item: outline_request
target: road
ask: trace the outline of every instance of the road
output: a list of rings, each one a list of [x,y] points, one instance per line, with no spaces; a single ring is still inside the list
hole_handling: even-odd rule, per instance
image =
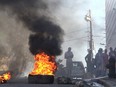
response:
[[[12,79],[6,83],[4,84],[0,84],[0,87],[80,87],[75,84],[56,84],[58,83],[50,84],[29,84],[27,78],[21,78],[19,79]],[[84,87],[116,87],[116,79],[106,77],[104,78],[97,78],[96,80],[96,78],[90,81],[87,81],[87,84],[84,83]],[[99,83],[101,84],[97,84],[97,82]],[[102,84],[102,86],[99,85]],[[87,85],[88,84],[90,85]]]
[[[68,85],[64,84],[66,85],[62,84],[1,84],[0,87],[73,87],[73,85],[72,85],[66,84]]]
[[[8,81],[8,82],[4,84],[0,84],[0,87],[73,87],[75,85],[69,84],[56,84],[58,83],[50,84],[29,84],[27,80],[27,78],[22,78],[18,79],[12,79]]]

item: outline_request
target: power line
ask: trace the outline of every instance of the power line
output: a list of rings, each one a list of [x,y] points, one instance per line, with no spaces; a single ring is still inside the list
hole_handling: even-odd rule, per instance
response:
[[[78,32],[80,31],[84,31],[82,30],[87,28],[82,28],[84,29],[81,29],[73,31],[66,33],[65,34],[65,35]]]
[[[77,40],[84,39],[88,37],[79,37],[81,38],[76,38],[64,41],[62,42],[67,42]],[[86,39],[85,41],[87,41]]]

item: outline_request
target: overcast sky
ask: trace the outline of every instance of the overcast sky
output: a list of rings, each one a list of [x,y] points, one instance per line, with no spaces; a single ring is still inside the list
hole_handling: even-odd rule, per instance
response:
[[[60,56],[58,57],[64,60],[63,62],[65,65],[64,52],[68,50],[67,49],[68,47],[72,47],[72,50],[74,54],[74,56],[73,60],[76,61],[82,61],[84,64],[85,66],[85,62],[84,58],[87,53],[87,49],[89,48],[88,42],[89,30],[89,22],[85,21],[85,15],[88,14],[88,10],[90,9],[91,10],[92,22],[93,35],[94,45],[94,53],[97,52],[97,51],[100,47],[103,48],[106,46],[104,45],[100,45],[100,43],[106,44],[105,43],[105,1],[103,0],[62,0],[58,9],[54,12],[52,14],[56,19],[57,21],[61,26],[65,32],[64,39],[64,41],[62,45],[63,52],[62,56]],[[52,11],[52,8],[51,9]]]

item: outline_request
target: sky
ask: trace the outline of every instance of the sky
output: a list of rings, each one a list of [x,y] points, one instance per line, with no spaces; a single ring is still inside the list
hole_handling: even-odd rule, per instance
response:
[[[91,10],[92,24],[93,33],[94,49],[94,55],[95,55],[99,48],[105,48],[105,45],[101,45],[101,44],[105,44],[105,1],[103,0],[62,0],[62,1],[58,9],[54,12],[52,14],[56,19],[56,20],[61,26],[65,32],[64,39],[64,41],[62,45],[63,52],[61,56],[57,57],[60,58],[64,61],[62,63],[65,65],[64,53],[66,52],[68,47],[72,47],[72,51],[74,54],[73,62],[74,61],[82,61],[84,65],[85,67],[86,65],[85,61],[84,57],[85,57],[87,53],[87,49],[89,48],[88,42],[89,38],[89,31],[90,27],[89,22],[85,21],[85,15],[88,14],[89,10]]]

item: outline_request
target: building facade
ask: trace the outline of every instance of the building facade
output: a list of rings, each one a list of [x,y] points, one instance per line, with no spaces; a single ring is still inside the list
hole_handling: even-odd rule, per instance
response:
[[[105,10],[106,14],[106,48],[109,49],[110,47],[115,48],[116,46],[116,0],[105,0],[105,4],[106,10],[105,8],[106,12]]]

